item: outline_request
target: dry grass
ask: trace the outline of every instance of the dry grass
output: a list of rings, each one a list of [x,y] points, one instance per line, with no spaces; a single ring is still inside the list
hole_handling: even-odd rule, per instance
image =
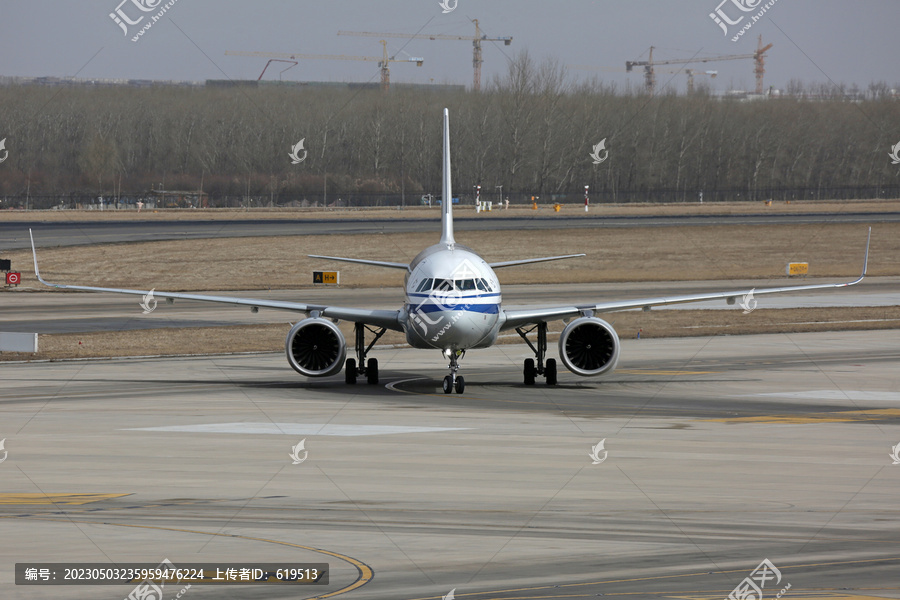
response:
[[[782,277],[788,261],[809,261],[812,277],[854,277],[860,272],[867,227],[854,224],[817,224],[807,225],[715,226],[625,228],[596,228],[523,231],[457,231],[457,241],[478,250],[488,261],[584,252],[584,258],[503,269],[499,272],[503,284],[703,280]],[[437,241],[431,232],[412,234],[343,235],[165,241],[39,249],[42,275],[51,282],[173,291],[198,290],[294,289],[311,286],[311,270],[340,269],[343,287],[401,286],[404,272],[307,258],[309,253],[401,261],[411,260],[421,249]],[[869,275],[900,276],[900,223],[883,223],[873,226]],[[30,265],[30,252],[20,250],[5,254],[17,265]],[[44,289],[26,271],[22,288]]]
[[[883,307],[769,309],[760,309],[744,316],[740,310],[657,310],[648,312],[632,311],[599,315],[613,324],[621,337],[634,338],[642,328],[642,338],[649,338],[823,331],[889,329],[900,328],[900,306]],[[39,336],[39,353],[34,355],[18,354],[0,354],[0,361],[39,359],[89,358],[156,355],[205,354],[236,352],[271,351],[283,352],[288,326],[272,325],[143,330],[76,334],[48,334]],[[404,344],[403,334],[389,331],[379,342],[385,344]],[[341,327],[346,337],[351,340],[352,326],[342,322]],[[500,343],[520,343],[518,336],[501,338]],[[557,333],[564,327],[560,321],[551,324],[551,331]]]
[[[582,203],[564,204],[560,213],[554,213],[552,204],[540,203],[537,212],[529,206],[514,206],[507,210],[494,209],[480,218],[501,219],[505,217],[551,216],[557,214],[568,217],[605,215],[614,216],[648,216],[815,213],[830,212],[895,212],[900,210],[900,200],[854,200],[850,201],[779,201],[767,206],[764,202],[676,203],[663,204],[655,203],[593,204],[589,214],[585,214]],[[199,220],[283,219],[391,218],[426,218],[430,215],[437,218],[438,207],[407,206],[402,212],[395,207],[348,209],[300,208],[255,208],[249,211],[241,209],[170,209],[146,210],[139,213],[135,210],[69,210],[21,211],[5,210],[0,213],[4,221],[118,221],[146,220],[157,221]],[[454,210],[457,216],[475,216],[474,205],[461,205]]]

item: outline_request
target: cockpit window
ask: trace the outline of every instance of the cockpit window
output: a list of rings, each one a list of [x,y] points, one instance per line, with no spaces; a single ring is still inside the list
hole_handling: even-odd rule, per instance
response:
[[[443,279],[427,279],[422,282],[416,291],[421,292],[426,292],[433,289],[434,290],[443,292],[460,291],[476,291],[491,292],[492,288],[485,279],[479,278],[477,279],[459,279],[455,280]]]

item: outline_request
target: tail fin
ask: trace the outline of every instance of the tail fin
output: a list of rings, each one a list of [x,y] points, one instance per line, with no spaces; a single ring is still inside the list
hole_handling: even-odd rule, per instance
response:
[[[442,232],[440,243],[452,246],[455,242],[453,232],[452,205],[452,197],[450,163],[449,124],[449,110],[445,108],[443,115],[443,168],[442,191]]]

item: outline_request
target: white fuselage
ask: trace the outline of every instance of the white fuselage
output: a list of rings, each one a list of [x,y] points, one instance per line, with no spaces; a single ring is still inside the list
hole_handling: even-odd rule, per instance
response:
[[[410,263],[405,282],[405,301],[403,313],[407,341],[412,347],[458,350],[487,347],[495,343],[501,323],[501,295],[499,282],[493,270],[476,252],[458,244],[437,244],[424,250]]]

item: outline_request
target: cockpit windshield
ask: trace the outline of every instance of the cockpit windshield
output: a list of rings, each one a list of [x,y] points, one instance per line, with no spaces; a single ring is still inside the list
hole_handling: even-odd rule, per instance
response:
[[[484,278],[470,279],[441,279],[425,278],[419,285],[415,291],[420,293],[435,290],[444,292],[457,291],[474,291],[491,292],[493,291],[489,283]]]

